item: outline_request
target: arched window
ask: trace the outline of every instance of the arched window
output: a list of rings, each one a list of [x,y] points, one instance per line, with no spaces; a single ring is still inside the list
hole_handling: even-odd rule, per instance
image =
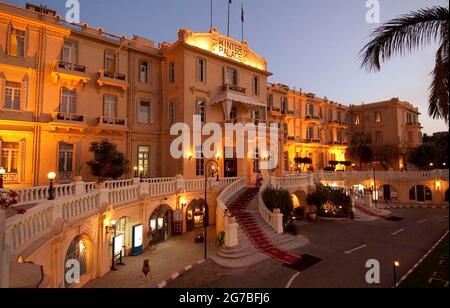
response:
[[[427,187],[423,185],[417,185],[411,189],[409,194],[411,202],[412,201],[424,202],[427,201],[432,201],[432,190]]]
[[[68,261],[74,261],[74,260],[79,262],[80,269],[79,278],[83,276],[88,273],[88,252],[89,246],[88,248],[89,242],[85,239],[80,236],[76,236],[71,243],[67,251],[64,265],[65,271],[64,279],[65,283],[65,287],[68,288],[72,286],[75,282],[68,281],[67,276],[70,276],[70,273],[67,275],[70,270],[74,270],[70,267],[66,267],[66,264],[69,264]]]

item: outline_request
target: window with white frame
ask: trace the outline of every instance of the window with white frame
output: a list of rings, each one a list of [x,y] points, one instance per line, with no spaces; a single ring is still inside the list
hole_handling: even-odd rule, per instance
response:
[[[60,103],[59,112],[65,114],[76,114],[76,92],[68,89],[66,88],[62,88],[61,91],[61,98]]]
[[[73,144],[69,144],[64,142],[60,142],[58,145],[58,179],[63,180],[71,180],[73,175],[72,173],[73,171],[73,158],[74,148]]]
[[[142,172],[142,176],[147,177],[150,175],[149,169],[150,165],[149,163],[150,161],[150,147],[148,146],[139,146],[138,149],[138,170],[144,170],[140,172]]]
[[[308,104],[307,107],[307,115],[310,116],[314,116],[314,105],[312,104]]]
[[[196,107],[197,111],[197,115],[199,115],[201,119],[201,122],[206,122],[206,104],[204,100],[198,99],[196,105],[197,103]]]
[[[4,109],[13,110],[20,110],[20,104],[22,92],[21,88],[23,84],[16,82],[11,82],[7,81],[6,84],[5,90],[4,105]]]
[[[356,125],[360,125],[361,123],[361,118],[359,114],[355,114],[354,117],[354,124]]]
[[[141,101],[140,100],[139,105],[138,122],[143,124],[147,124],[152,123],[152,103],[147,101]]]
[[[13,142],[2,142],[1,145],[2,154],[1,161],[1,167],[5,168],[6,173],[16,173],[16,175],[18,171],[19,157],[19,143]]]
[[[114,95],[110,95],[106,94],[104,96],[104,109],[103,113],[104,117],[104,121],[108,123],[114,124],[117,117],[117,113],[118,97]]]
[[[328,112],[328,121],[333,121],[334,119],[334,114],[332,109],[331,108]]]
[[[176,121],[176,102],[174,100],[170,100],[168,106],[168,121],[170,125],[174,124]]]
[[[105,53],[105,70],[106,72],[115,73],[116,71],[116,55],[114,51],[110,50],[106,50]]]
[[[308,127],[307,130],[307,139],[314,139],[314,128],[312,127]]]
[[[76,55],[76,46],[74,42],[65,40],[64,43],[61,55],[61,60],[64,62],[71,63],[75,63]]]
[[[26,56],[25,55],[25,44],[26,32],[23,30],[17,29],[13,27],[11,27],[10,37],[9,42],[9,54],[13,56],[22,57]]]
[[[205,82],[206,80],[206,60],[203,58],[198,57],[197,60],[197,67],[196,71],[197,75],[197,81],[201,82]]]
[[[148,83],[148,82],[149,62],[145,60],[141,60],[139,63],[139,81],[143,83]]]
[[[224,79],[225,84],[235,86],[239,85],[238,84],[238,74],[237,70],[227,67],[225,69],[225,81]]]

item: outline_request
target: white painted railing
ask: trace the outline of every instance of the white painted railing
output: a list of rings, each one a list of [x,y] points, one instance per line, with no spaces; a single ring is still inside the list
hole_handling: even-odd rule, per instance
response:
[[[167,177],[163,178],[146,178],[142,179],[142,182],[152,184],[163,183],[172,182],[176,180],[176,178],[174,177]]]
[[[225,188],[222,191],[217,198],[217,214],[222,216],[223,217],[224,216],[226,211],[227,211],[227,207],[226,205],[229,200],[237,193],[247,187],[247,177],[240,177],[242,178],[238,178]]]
[[[265,204],[264,200],[263,199],[262,193],[271,183],[271,179],[264,181],[262,185],[258,194],[258,210],[260,215],[263,219],[272,229],[278,233],[279,230],[277,230],[275,220],[274,213],[269,210]],[[284,216],[281,216],[281,220],[282,218]]]
[[[171,180],[163,181],[159,182],[155,181],[149,184],[149,195],[152,196],[161,196],[168,195],[176,193],[176,182],[175,178],[171,178]]]
[[[91,212],[97,209],[99,205],[96,201],[96,193],[91,193],[85,195],[73,197],[65,200],[63,202],[61,205],[62,218],[68,220],[69,220],[75,217],[79,217]]]
[[[271,177],[270,182],[270,184],[279,187],[286,189],[299,189],[306,186],[314,185],[314,177],[311,173],[311,175],[307,174],[301,174],[296,176],[282,177]]]
[[[196,179],[192,180],[185,180],[185,188],[187,192],[191,192],[200,191],[204,190],[205,184],[205,180],[203,179]]]
[[[48,199],[48,194],[49,186],[40,186],[38,187],[33,187],[14,190],[18,193],[19,200],[19,204],[31,204],[39,202]],[[54,197],[58,198],[70,196],[74,194],[74,185],[72,182],[71,184],[55,185],[54,188]]]
[[[105,183],[105,187],[109,189],[114,189],[126,187],[132,186],[134,182],[133,183],[133,179],[127,179],[125,180],[106,181]]]
[[[414,171],[378,171],[380,170],[374,171],[368,170],[370,171],[359,171],[337,172],[322,172],[314,173],[314,177],[318,180],[338,181],[351,180],[360,180],[371,179],[375,178],[381,180],[400,180],[404,179],[409,180],[436,180],[434,179],[448,180],[449,176],[449,170]]]
[[[149,197],[170,196],[186,189],[186,182],[193,189],[198,189],[200,180],[187,181],[182,178],[165,178],[161,179],[148,179],[140,183],[139,179],[121,180],[116,183],[110,182],[103,188],[94,183],[77,182],[65,185],[59,185],[55,187],[55,200],[47,201],[48,187],[36,187],[18,190],[22,202],[18,206],[35,203],[36,205],[28,209],[24,215],[15,215],[6,219],[5,237],[13,253],[20,253],[41,238],[49,233],[58,221],[68,221],[82,219],[93,213],[106,203],[113,205],[114,207],[141,200],[144,196]],[[234,179],[222,179],[218,186],[229,184],[221,195],[223,200],[220,208],[223,215],[227,200],[237,192],[247,185],[246,178]]]
[[[222,190],[224,189],[235,182],[241,178],[237,177],[233,177],[231,178],[224,178],[220,179],[218,186],[219,186],[220,190]]]
[[[140,196],[140,185],[134,185],[132,186],[124,187],[111,190],[108,195],[109,203],[113,205],[117,205],[138,200]]]
[[[8,246],[14,251],[23,246],[31,244],[36,239],[48,232],[54,223],[55,211],[54,203],[48,202],[41,206],[32,208],[23,215],[17,215],[7,219],[6,222],[5,236]]]

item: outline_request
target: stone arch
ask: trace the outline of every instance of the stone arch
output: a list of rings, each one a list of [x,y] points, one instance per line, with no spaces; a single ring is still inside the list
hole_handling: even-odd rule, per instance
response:
[[[433,200],[432,190],[428,187],[424,185],[416,185],[411,188],[409,192],[409,197],[410,201],[423,202],[429,202]]]
[[[206,203],[204,199],[200,198],[201,199],[195,199],[190,202],[187,207],[186,212],[186,230],[187,232],[195,230],[195,228],[199,227],[203,227],[203,223],[204,215],[206,207]]]
[[[385,201],[394,201],[398,200],[398,191],[396,187],[390,184],[381,184],[378,188],[378,200]]]
[[[306,192],[302,190],[299,190],[294,192],[290,195],[294,198],[294,197],[298,200],[299,204],[300,205],[296,207],[305,207],[307,204],[306,200],[307,196],[307,194]]]
[[[77,277],[73,276],[73,274],[79,274],[74,272],[71,272],[71,262],[75,261],[78,262],[80,271],[79,276],[79,282],[86,281],[90,280],[89,275],[93,270],[93,244],[89,236],[85,234],[81,234],[73,238],[66,251],[64,262],[64,285],[66,288],[70,288],[74,286],[77,282],[75,281]]]
[[[173,210],[169,205],[165,204],[161,204],[153,211],[149,218],[149,234],[151,234],[150,240],[152,244],[157,244],[166,240],[172,235],[172,230]]]

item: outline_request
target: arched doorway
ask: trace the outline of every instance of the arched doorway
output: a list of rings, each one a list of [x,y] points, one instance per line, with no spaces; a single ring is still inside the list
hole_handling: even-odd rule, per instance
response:
[[[445,193],[445,201],[448,202],[449,202],[449,189],[447,189]]]
[[[131,242],[131,221],[129,217],[123,217],[117,221],[116,225],[116,229],[117,235],[123,234],[124,239],[125,255],[128,255],[132,247]]]
[[[74,238],[69,246],[68,251],[67,249],[64,265],[64,284],[66,288],[71,288],[76,282],[76,278],[82,279],[82,277],[89,273],[89,264],[91,259],[92,249],[90,240],[86,237],[81,235]],[[70,266],[74,260],[75,261],[78,262],[80,271],[79,270],[79,277],[72,276],[78,274],[78,273],[72,272],[74,268]]]
[[[432,201],[432,190],[427,187],[423,185],[418,185],[413,187],[412,187],[409,194],[411,202],[412,201],[423,202],[428,201]]]
[[[155,209],[150,217],[149,222],[149,229],[152,234],[152,246],[157,244],[165,241],[171,236],[172,232],[172,225],[173,213],[171,208],[167,205],[161,205]]]
[[[187,208],[186,213],[186,230],[187,232],[195,230],[196,228],[203,227],[205,210],[205,200],[203,199],[198,199],[190,202]]]
[[[303,191],[298,191],[290,195],[293,201],[294,207],[294,213],[296,218],[299,219],[304,217],[305,215],[305,208],[307,203],[306,200],[307,196],[305,192]]]
[[[398,199],[398,194],[396,189],[392,185],[388,185],[386,184],[381,186],[380,186],[378,190],[378,200],[390,201],[394,201]]]

